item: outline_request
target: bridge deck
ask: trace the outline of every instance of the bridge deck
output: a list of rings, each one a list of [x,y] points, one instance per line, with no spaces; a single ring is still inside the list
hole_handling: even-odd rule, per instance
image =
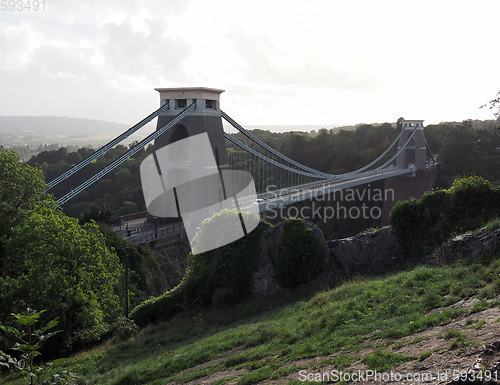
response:
[[[415,172],[414,168],[401,169],[394,167],[374,171],[373,172],[352,176],[348,179],[326,180],[305,184],[283,189],[270,191],[259,195],[258,197],[264,200],[259,206],[259,212],[263,212],[275,209],[298,202],[319,197],[326,194],[393,177],[401,175],[410,174]],[[118,226],[114,226],[114,230],[118,232],[125,240],[135,244],[150,242],[156,240],[172,238],[178,238],[179,235],[184,235],[185,231],[182,221],[166,224],[157,224],[155,229],[155,224],[146,221],[146,212],[142,217],[136,218],[129,221],[125,222]],[[252,200],[239,205],[243,211],[246,207],[256,204]]]

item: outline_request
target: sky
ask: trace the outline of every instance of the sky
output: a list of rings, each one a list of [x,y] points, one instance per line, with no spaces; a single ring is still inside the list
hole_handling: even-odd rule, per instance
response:
[[[159,107],[158,87],[212,87],[226,90],[221,96],[221,108],[241,125],[316,125],[320,128],[361,123],[394,122],[401,116],[407,119],[424,119],[426,124],[469,119],[495,119],[491,110],[477,108],[492,99],[500,89],[500,1],[496,0],[376,0],[251,0],[104,0],[44,0],[44,10],[0,11],[0,115],[64,116],[112,121],[132,125]]]

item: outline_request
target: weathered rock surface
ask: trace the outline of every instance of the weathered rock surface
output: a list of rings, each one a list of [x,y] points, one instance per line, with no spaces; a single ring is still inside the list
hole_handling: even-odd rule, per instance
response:
[[[352,237],[336,240],[325,241],[322,232],[316,225],[306,222],[317,238],[325,254],[325,260],[323,264],[323,272],[314,280],[302,286],[312,288],[323,288],[336,286],[346,280],[356,276],[367,276],[382,273],[398,266],[403,263],[403,257],[396,237],[388,225],[377,231],[358,234]],[[461,235],[447,242],[422,259],[421,264],[444,265],[460,259],[475,259],[481,256],[494,253],[500,251],[500,229],[489,231],[481,229],[473,233]],[[253,277],[254,283],[251,293],[254,298],[260,298],[272,295],[285,293],[289,290],[284,288],[277,279],[272,257],[274,249],[278,247],[284,232],[284,224],[281,223],[265,231],[261,243],[261,252],[258,263],[258,270]],[[185,248],[181,250],[177,246],[166,250],[159,257],[160,265],[172,288],[182,279],[186,262],[185,257],[189,250]]]
[[[330,287],[338,285],[343,281],[357,275],[369,275],[385,271],[400,263],[402,258],[396,238],[390,231],[390,226],[375,232],[370,232],[339,240],[326,242],[321,231],[315,224],[307,223],[316,236],[325,254],[322,274],[309,283],[304,285],[311,288]],[[273,250],[277,247],[283,236],[283,223],[265,231],[262,241],[262,250],[259,261],[259,267],[254,276],[254,286],[251,293],[255,297],[261,297],[283,293],[287,291],[278,281],[275,276],[275,269],[271,258]]]
[[[351,237],[330,242],[330,251],[333,257],[342,268],[344,275],[348,278],[358,275],[370,275],[383,272],[401,263],[402,257],[396,236],[391,233],[389,225],[378,231],[363,233]]]
[[[261,253],[258,264],[258,270],[253,277],[254,284],[251,293],[255,298],[284,293],[288,290],[281,285],[277,279],[274,265],[272,259],[273,252],[278,246],[284,234],[284,223],[281,223],[268,229],[263,235],[261,243]],[[331,274],[333,279],[341,273],[330,261],[330,251],[321,231],[316,225],[306,222],[307,226],[312,229],[314,235],[316,236],[325,255],[325,261],[323,264],[323,272],[319,278],[310,283],[310,285],[320,286],[324,280],[328,280]]]
[[[422,264],[427,264],[440,266],[462,259],[469,259],[473,260],[485,255],[490,255],[500,250],[500,228],[489,232],[484,228],[473,233],[460,235],[445,243],[436,249],[422,260]]]

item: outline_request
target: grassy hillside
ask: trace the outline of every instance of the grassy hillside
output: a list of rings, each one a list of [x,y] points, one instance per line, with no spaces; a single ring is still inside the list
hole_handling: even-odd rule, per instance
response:
[[[500,320],[500,254],[474,263],[463,261],[447,267],[418,267],[412,270],[347,283],[337,288],[317,293],[304,293],[238,305],[223,311],[210,309],[189,311],[176,316],[167,323],[157,324],[146,328],[129,341],[106,344],[55,365],[58,370],[69,370],[83,377],[82,384],[135,384],[200,383],[202,379],[214,384],[238,384],[269,383],[300,384],[299,370],[318,371],[326,368],[353,370],[357,368],[384,371],[396,368],[416,368],[420,362],[443,356],[448,363],[452,357],[468,357],[463,349],[476,348],[479,343],[471,333],[492,328],[497,331]],[[427,348],[421,344],[431,337],[423,333],[437,327],[441,328],[433,336],[440,343]],[[6,379],[5,384],[22,384],[21,380]],[[418,345],[422,347],[413,351],[407,348]],[[453,326],[460,319],[460,328]],[[489,318],[480,317],[488,311]]]

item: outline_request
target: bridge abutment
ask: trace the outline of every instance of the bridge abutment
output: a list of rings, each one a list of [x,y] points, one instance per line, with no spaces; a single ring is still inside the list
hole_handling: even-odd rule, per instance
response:
[[[438,166],[436,165],[423,168],[417,169],[415,176],[407,175],[392,177],[384,180],[384,187],[386,194],[389,190],[391,193],[386,195],[388,199],[383,202],[382,213],[382,225],[386,225],[389,224],[389,214],[396,202],[413,198],[418,199],[425,193],[435,188],[436,186],[438,171]]]

